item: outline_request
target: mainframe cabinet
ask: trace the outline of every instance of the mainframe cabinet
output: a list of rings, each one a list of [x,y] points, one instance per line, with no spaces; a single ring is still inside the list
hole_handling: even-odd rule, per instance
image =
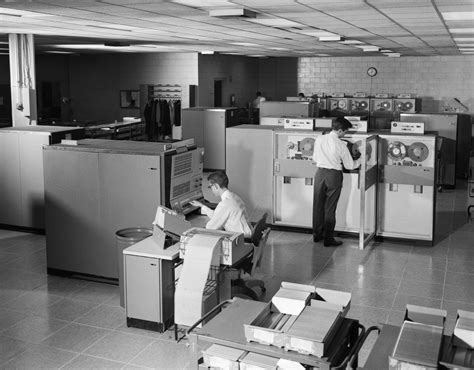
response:
[[[44,210],[44,186],[42,146],[58,143],[63,139],[83,139],[85,134],[83,128],[54,126],[24,126],[20,127],[0,128],[0,224],[35,229],[45,229]]]

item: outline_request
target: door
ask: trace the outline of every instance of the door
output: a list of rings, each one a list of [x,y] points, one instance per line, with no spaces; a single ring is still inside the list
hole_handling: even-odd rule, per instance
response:
[[[11,92],[10,85],[0,85],[0,127],[6,127],[12,125],[12,117],[11,96]]]

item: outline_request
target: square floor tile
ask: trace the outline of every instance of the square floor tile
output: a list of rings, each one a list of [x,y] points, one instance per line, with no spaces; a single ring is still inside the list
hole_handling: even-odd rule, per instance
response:
[[[387,277],[367,274],[363,273],[365,274],[360,275],[357,281],[354,286],[354,288],[363,289],[378,290],[382,291],[395,293],[400,283],[401,278]]]
[[[418,267],[420,268],[407,268],[403,276],[403,280],[416,280],[434,283],[443,284],[445,277],[445,270],[441,270],[429,269]]]
[[[149,345],[156,340],[152,338],[139,335],[129,334],[117,332],[113,332],[101,339],[86,350],[84,353],[90,355],[121,362],[128,362],[130,361],[141,352],[145,350]]]
[[[4,363],[12,358],[16,355],[26,350],[29,346],[29,344],[23,341],[18,340],[0,335],[0,364]]]
[[[76,352],[82,352],[101,338],[110,333],[109,330],[73,323],[66,326],[48,338],[41,342],[41,344],[53,347]]]
[[[120,327],[126,320],[126,316],[125,309],[121,307],[110,306],[106,305],[100,305],[76,319],[75,322],[89,325],[94,326],[106,328],[113,329]]]
[[[182,343],[176,343],[158,340],[149,346],[132,360],[130,363],[134,365],[144,366],[153,368],[172,369],[181,369],[196,368],[195,359],[191,350],[191,349]]]
[[[448,284],[453,285],[457,285],[469,287],[470,286],[474,286],[474,269],[473,267],[472,273],[462,273],[450,272],[446,274],[446,279],[445,283]]]
[[[78,291],[84,288],[88,285],[88,282],[82,280],[65,277],[56,276],[52,275],[48,275],[46,283],[35,290],[42,291],[51,294],[63,297],[70,297]]]
[[[29,316],[29,313],[21,312],[14,311],[0,308],[0,333],[10,327],[23,320]]]
[[[410,295],[398,293],[395,298],[394,304],[392,309],[405,312],[406,305],[409,304],[428,307],[435,308],[441,308],[441,299],[436,299],[424,297]]]
[[[99,305],[91,302],[82,301],[68,298],[63,298],[57,302],[38,312],[37,314],[41,316],[48,317],[68,321],[73,321]]]
[[[382,308],[391,309],[394,301],[395,297],[396,290],[390,291],[384,291],[365,289],[354,288],[352,291],[352,298],[351,303],[360,306],[366,306]]]
[[[446,310],[447,312],[448,319],[456,320],[457,316],[457,311],[460,310],[474,312],[474,302],[463,302],[455,301],[443,300],[442,304],[442,308]]]
[[[474,286],[469,284],[470,285],[452,285],[446,284],[445,286],[443,299],[451,301],[458,301],[463,302],[470,303],[474,302]]]
[[[443,296],[443,284],[436,284],[417,280],[413,280],[403,279],[399,289],[399,293],[409,295],[430,298],[441,299]]]
[[[4,305],[5,308],[20,311],[30,311],[34,313],[39,311],[43,311],[53,304],[62,299],[60,297],[37,291],[30,291],[13,300]]]
[[[64,367],[68,369],[119,369],[123,368],[127,364],[100,358],[84,355],[80,355],[71,361],[67,363]]]
[[[81,300],[97,303],[104,303],[106,302],[115,296],[119,296],[120,292],[119,287],[114,285],[97,283],[88,283],[88,285],[71,295],[71,298]]]
[[[33,369],[58,369],[63,366],[79,354],[76,353],[62,350],[46,346],[39,345],[35,345],[30,347],[25,351],[19,354],[18,354],[0,368],[4,370]]]
[[[63,321],[35,316],[30,316],[12,326],[8,329],[2,332],[2,335],[27,342],[35,343],[37,344],[66,325],[67,325],[67,322]]]

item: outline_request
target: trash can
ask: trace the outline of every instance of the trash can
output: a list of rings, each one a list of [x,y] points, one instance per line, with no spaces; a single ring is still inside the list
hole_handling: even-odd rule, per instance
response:
[[[120,295],[120,305],[125,308],[124,291],[124,279],[123,250],[140,241],[152,235],[152,229],[145,227],[135,227],[133,228],[128,228],[122,229],[116,232],[116,241],[118,257],[118,264]]]

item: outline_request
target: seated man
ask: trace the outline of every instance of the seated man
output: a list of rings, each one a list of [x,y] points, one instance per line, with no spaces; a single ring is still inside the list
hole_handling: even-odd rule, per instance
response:
[[[218,230],[222,229],[227,231],[243,233],[245,238],[251,238],[253,231],[246,210],[245,205],[240,197],[227,189],[229,181],[225,171],[213,172],[208,177],[209,187],[214,195],[220,197],[221,200],[218,204],[214,211],[197,200],[189,202],[194,206],[201,207],[201,213],[206,215],[211,219],[206,223],[206,228]]]

